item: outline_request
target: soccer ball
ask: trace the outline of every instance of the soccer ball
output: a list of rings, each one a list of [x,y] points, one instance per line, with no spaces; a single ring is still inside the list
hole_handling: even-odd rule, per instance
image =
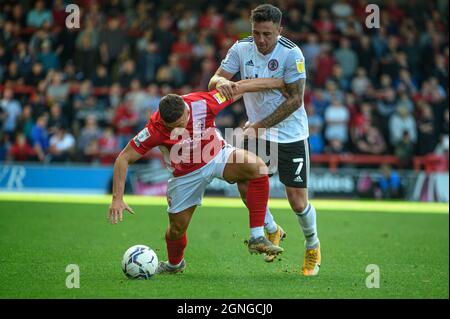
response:
[[[122,261],[122,269],[124,273],[128,278],[133,279],[148,279],[152,277],[155,273],[157,269],[158,265],[158,259],[156,254],[150,247],[143,245],[135,245],[131,247],[124,253]]]

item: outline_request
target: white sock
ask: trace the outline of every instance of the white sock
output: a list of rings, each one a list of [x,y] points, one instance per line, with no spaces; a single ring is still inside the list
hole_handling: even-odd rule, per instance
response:
[[[274,220],[273,216],[270,211],[269,207],[267,207],[264,224],[265,230],[269,233],[274,233],[277,229],[277,225]]]
[[[260,227],[256,227],[250,228],[250,237],[253,238],[257,238],[263,236],[264,236],[264,226],[258,226]]]
[[[316,248],[319,243],[317,232],[316,217],[316,211],[310,202],[302,213],[296,213],[300,225],[303,231],[306,241],[306,246],[308,249],[312,248]]]

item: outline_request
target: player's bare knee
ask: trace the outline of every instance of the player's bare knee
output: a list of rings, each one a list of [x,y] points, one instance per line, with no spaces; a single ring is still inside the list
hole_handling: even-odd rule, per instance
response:
[[[303,213],[306,208],[308,204],[308,202],[300,201],[298,200],[293,203],[291,203],[291,207],[294,212],[297,213]]]
[[[266,164],[264,162],[260,157],[257,157],[257,166],[259,177],[265,176],[269,174],[268,168]]]
[[[253,161],[252,164],[249,164],[248,175],[248,179],[253,179],[262,177],[268,175],[268,171],[267,167],[260,157],[259,157],[255,155],[251,155]]]

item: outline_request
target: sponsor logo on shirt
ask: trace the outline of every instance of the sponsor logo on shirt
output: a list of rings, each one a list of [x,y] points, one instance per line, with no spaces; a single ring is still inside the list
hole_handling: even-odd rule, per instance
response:
[[[302,59],[297,59],[296,61],[297,71],[300,73],[304,73],[305,71],[305,67],[304,60]]]
[[[149,131],[147,127],[146,127],[137,134],[133,140],[134,140],[135,144],[139,147],[141,143],[148,139],[151,136]]]
[[[226,101],[226,98],[222,96],[218,91],[217,93],[212,96],[216,99],[216,101],[219,103],[217,104],[221,104]]]
[[[193,125],[193,128],[197,130],[203,130],[204,128],[204,121],[202,119],[198,119],[198,121],[197,119]]]
[[[254,66],[254,64],[252,60],[250,60],[246,62],[245,65],[248,66]]]

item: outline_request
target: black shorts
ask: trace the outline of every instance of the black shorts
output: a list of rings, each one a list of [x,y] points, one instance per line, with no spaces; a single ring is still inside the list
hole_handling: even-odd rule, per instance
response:
[[[309,143],[308,139],[290,143],[277,143],[264,140],[246,140],[244,142],[244,149],[252,152],[261,157],[269,168],[270,176],[274,174],[277,170],[279,173],[279,179],[285,186],[297,188],[307,188],[310,168],[310,156]]]

